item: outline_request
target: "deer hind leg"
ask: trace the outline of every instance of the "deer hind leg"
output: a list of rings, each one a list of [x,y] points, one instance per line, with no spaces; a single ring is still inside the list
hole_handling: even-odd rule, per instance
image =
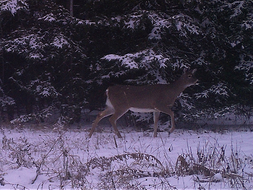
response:
[[[160,114],[160,112],[155,112],[153,113],[154,121],[154,137],[158,137],[157,136],[158,122]]]
[[[113,108],[108,106],[105,110],[99,113],[92,125],[92,127],[89,134],[89,137],[91,137],[100,120],[101,120],[106,117],[113,114],[114,113],[114,109]]]
[[[110,122],[113,127],[115,132],[118,137],[118,138],[122,138],[121,134],[120,133],[117,128],[116,123],[119,118],[127,112],[127,110],[123,110],[121,111],[115,111],[115,112],[109,119]]]

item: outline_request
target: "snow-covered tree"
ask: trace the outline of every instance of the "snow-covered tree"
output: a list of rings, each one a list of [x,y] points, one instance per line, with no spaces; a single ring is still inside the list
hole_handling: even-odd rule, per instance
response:
[[[8,1],[2,0],[0,4],[0,34],[1,38],[0,45],[1,62],[3,66],[2,88],[6,97],[11,97],[15,103],[16,113],[21,112],[26,108],[27,114],[43,111],[46,107],[51,106],[60,110],[64,107],[63,116],[79,121],[81,108],[98,109],[104,105],[104,91],[109,85],[118,84],[128,84],[137,85],[159,83],[170,83],[180,76],[184,68],[198,68],[197,75],[200,81],[198,86],[189,88],[181,95],[176,103],[176,109],[183,119],[195,118],[205,115],[217,115],[217,113],[234,112],[236,107],[252,106],[253,61],[252,48],[253,5],[252,1],[218,0],[214,1],[192,0],[182,1],[168,0],[119,1],[115,0],[105,1],[73,1],[73,9],[70,9],[70,1],[50,1],[14,0]]]
[[[3,83],[10,86],[9,92],[15,100],[17,99],[21,106],[25,106],[28,114],[34,112],[34,107],[39,107],[44,108],[43,104],[51,104],[52,100],[57,101],[61,98],[61,101],[70,104],[75,104],[70,98],[69,93],[74,94],[78,94],[65,88],[68,86],[72,89],[73,85],[69,84],[75,78],[80,77],[80,72],[85,75],[89,69],[89,66],[86,67],[82,65],[86,57],[83,47],[74,38],[75,29],[80,26],[79,20],[71,17],[67,10],[51,1],[39,2],[29,1],[25,2],[14,1],[11,3],[7,1],[1,7],[1,13],[3,14],[2,31],[3,41],[1,41],[1,53],[3,56],[2,62],[6,65],[4,69],[11,71],[6,73]],[[11,24],[7,18],[11,16],[12,21],[18,25],[7,30],[5,26]],[[19,8],[20,3],[26,5],[24,9]],[[13,14],[8,16],[8,11]],[[24,10],[26,12],[19,13]]]

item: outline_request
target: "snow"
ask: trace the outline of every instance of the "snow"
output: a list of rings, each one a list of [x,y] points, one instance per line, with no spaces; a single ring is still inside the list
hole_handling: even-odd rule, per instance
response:
[[[59,49],[61,49],[65,46],[69,47],[70,45],[68,41],[66,40],[64,35],[57,35],[59,36],[55,36],[54,41],[50,44],[58,48]]]
[[[0,5],[0,12],[3,11],[10,11],[12,15],[15,15],[16,14],[18,10],[25,9],[29,8],[28,7],[27,2],[26,4],[26,0],[1,0]]]
[[[222,168],[228,170],[228,168],[219,167],[217,163],[223,164],[215,161],[214,155],[218,154],[217,159],[223,157],[225,165],[233,162],[238,164],[238,169],[237,173],[230,173],[230,175],[244,176],[242,180],[247,190],[253,187],[253,161],[252,147],[253,137],[252,132],[242,129],[239,131],[224,131],[221,133],[216,133],[204,130],[197,131],[177,129],[168,137],[167,132],[159,132],[157,138],[152,137],[153,131],[138,132],[138,129],[131,127],[121,127],[119,128],[123,137],[122,139],[117,138],[112,132],[112,128],[106,124],[102,124],[98,127],[100,132],[95,132],[90,140],[87,136],[91,125],[84,125],[80,129],[73,127],[62,129],[52,126],[33,125],[24,127],[21,126],[13,128],[2,126],[0,136],[2,140],[0,146],[0,189],[59,189],[64,187],[64,189],[72,189],[73,185],[83,187],[89,189],[98,189],[103,188],[111,189],[109,178],[115,181],[116,189],[133,186],[145,189],[194,189],[202,187],[208,189],[230,189],[233,180],[228,177],[224,177],[223,170],[219,170],[210,178],[201,174],[191,174],[179,175],[178,170],[175,170],[175,165],[180,166],[178,159],[184,157],[186,161],[198,160],[205,157],[213,159],[203,161],[202,164],[210,163],[214,162],[213,169]],[[170,171],[167,176],[159,176],[165,171]],[[234,184],[234,187],[239,187],[240,184]],[[223,149],[225,155],[221,154]]]
[[[15,105],[15,100],[12,98],[8,96],[4,95],[1,97],[0,98],[0,105],[3,107],[7,105]],[[0,93],[2,89],[0,87]]]
[[[76,23],[79,25],[95,25],[96,23],[96,22],[89,20],[85,20],[77,19],[78,22]]]
[[[210,94],[214,93],[215,94],[225,97],[228,97],[229,95],[228,96],[229,92],[229,88],[226,86],[227,85],[221,82],[217,83],[219,84],[213,85],[207,90],[202,91],[204,92],[196,93],[195,96],[197,99],[204,98],[208,98]]]
[[[160,54],[156,54],[152,49],[148,49],[135,53],[129,53],[122,56],[114,54],[110,54],[103,57],[101,58],[110,61],[115,60],[113,61],[117,60],[123,65],[131,69],[135,69],[143,67],[147,67],[148,68],[150,67],[149,64],[154,61],[158,61],[160,68],[166,67],[166,62],[169,61],[169,58],[167,58]],[[139,59],[141,59],[140,61],[136,61]]]
[[[140,23],[140,19],[138,19],[142,17],[142,15],[130,15],[130,19],[129,17],[127,21],[124,21],[126,28],[133,29],[135,29]],[[118,18],[115,19],[119,20]]]
[[[23,167],[19,167],[21,168],[9,170],[8,175],[6,175],[5,179],[6,183],[11,183],[15,178],[15,183],[18,184],[29,184],[33,181],[32,180],[36,174],[36,172],[35,170]]]
[[[37,94],[42,97],[46,97],[55,96],[57,97],[59,94],[56,90],[52,85],[51,82],[45,81],[38,79],[34,80],[32,80],[28,86],[31,89],[33,89],[33,91],[36,95]]]
[[[234,15],[233,13],[230,17],[232,20],[232,18],[237,16],[243,13],[242,12],[242,11],[245,1],[236,1],[232,3],[229,3],[228,5],[230,9],[233,7],[237,7],[235,8],[234,9]]]
[[[218,173],[214,175],[213,178],[216,182],[220,182],[223,181],[223,178],[221,173]]]
[[[150,15],[148,16],[152,23],[154,27],[149,35],[149,39],[153,39],[160,40],[162,39],[162,35],[165,28],[166,29],[170,28],[172,24],[171,23],[170,17],[166,14],[162,14],[162,13],[159,14],[153,13],[152,12],[148,14]]]
[[[251,20],[247,20],[249,21],[244,21],[241,25],[242,28],[245,28],[245,30],[251,30],[253,27],[253,21]]]
[[[46,15],[39,19],[40,21],[40,19],[50,22],[56,21],[56,19],[53,13],[50,13]]]
[[[195,20],[189,16],[182,14],[178,14],[180,15],[175,15],[171,18],[175,21],[172,22],[176,24],[175,25],[177,29],[180,33],[180,35],[185,36],[187,36],[188,31],[189,33],[198,35],[201,34],[201,31]]]
[[[20,53],[27,53],[29,54],[29,58],[34,59],[41,59],[43,56],[40,50],[44,48],[46,46],[41,42],[42,38],[37,34],[26,34],[23,36],[9,41],[9,44],[5,46],[7,52],[15,52],[20,51]],[[21,50],[17,49],[19,48],[22,47],[22,49]],[[30,50],[27,50],[28,49]]]

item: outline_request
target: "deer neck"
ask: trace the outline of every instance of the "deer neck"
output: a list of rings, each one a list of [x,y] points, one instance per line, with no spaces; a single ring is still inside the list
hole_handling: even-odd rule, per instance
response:
[[[171,85],[173,88],[177,96],[181,94],[187,87],[187,85],[185,84],[183,79],[181,78],[178,79],[178,80],[171,84]]]

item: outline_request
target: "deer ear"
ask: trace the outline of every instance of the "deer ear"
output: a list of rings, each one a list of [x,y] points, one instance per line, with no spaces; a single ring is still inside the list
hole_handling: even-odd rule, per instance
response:
[[[193,75],[197,70],[198,69],[193,69],[192,72]]]
[[[185,67],[183,70],[184,75],[187,71],[187,69]]]

